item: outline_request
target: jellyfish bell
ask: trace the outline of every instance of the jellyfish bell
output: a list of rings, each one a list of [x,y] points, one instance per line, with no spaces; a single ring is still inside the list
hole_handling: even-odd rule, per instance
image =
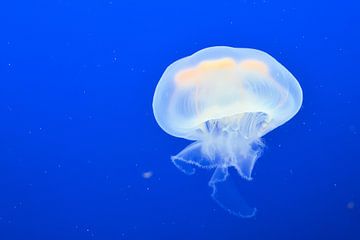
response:
[[[170,65],[163,74],[156,88],[153,100],[153,109],[156,120],[161,128],[170,135],[194,141],[182,151],[171,158],[175,165],[184,172],[190,174],[194,173],[196,167],[211,169],[216,169],[209,183],[213,190],[212,196],[219,205],[235,215],[247,217],[254,215],[255,209],[248,206],[242,198],[234,199],[223,193],[222,189],[229,175],[228,168],[233,167],[244,179],[251,180],[251,174],[255,163],[261,153],[263,147],[262,136],[291,119],[299,110],[302,103],[302,90],[297,80],[288,70],[267,53],[255,49],[237,48],[218,46],[203,49],[188,57],[183,58]]]

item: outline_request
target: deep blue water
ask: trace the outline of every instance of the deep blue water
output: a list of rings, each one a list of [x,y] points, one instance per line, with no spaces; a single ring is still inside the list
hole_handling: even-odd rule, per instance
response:
[[[0,9],[0,226],[0,240],[112,239],[244,239],[248,240],[281,239],[360,239],[360,107],[360,66],[360,30],[359,4],[355,1],[243,1],[111,1],[2,1]],[[246,183],[239,178],[239,184],[246,189],[248,200],[258,208],[257,215],[251,219],[243,219],[232,216],[221,209],[210,197],[211,189],[206,185],[213,172],[200,169],[194,177],[183,174],[171,162],[169,157],[184,148],[189,142],[166,134],[158,126],[152,114],[152,98],[157,83],[166,67],[174,61],[203,48],[218,45],[258,48],[269,53],[289,69],[297,78],[303,88],[304,100],[302,109],[291,121],[265,136],[266,149],[254,168],[254,181]]]

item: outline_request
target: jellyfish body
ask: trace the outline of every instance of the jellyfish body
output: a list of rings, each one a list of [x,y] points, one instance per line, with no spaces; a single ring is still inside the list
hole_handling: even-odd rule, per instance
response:
[[[262,136],[291,119],[300,109],[302,102],[302,90],[297,80],[289,71],[272,57],[264,52],[255,49],[237,48],[218,46],[201,50],[188,57],[183,58],[170,65],[163,74],[156,88],[153,100],[153,111],[157,122],[164,131],[173,136],[194,141],[177,155],[171,157],[172,161],[179,169],[188,174],[195,173],[195,167],[215,169],[208,185],[213,188],[212,196],[219,205],[233,214],[244,217],[252,217],[257,209],[248,206],[246,202],[241,197],[235,198],[234,189],[226,184],[229,174],[228,168],[233,167],[245,180],[251,180],[251,174],[255,163],[261,153],[263,147]]]

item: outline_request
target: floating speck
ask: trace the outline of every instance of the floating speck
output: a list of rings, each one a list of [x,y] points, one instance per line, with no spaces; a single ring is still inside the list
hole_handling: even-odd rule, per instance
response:
[[[355,205],[356,204],[352,201],[349,201],[347,204],[347,208],[351,210],[354,209]]]
[[[152,177],[153,176],[153,172],[151,171],[147,171],[143,173],[142,176],[144,179],[148,179]]]

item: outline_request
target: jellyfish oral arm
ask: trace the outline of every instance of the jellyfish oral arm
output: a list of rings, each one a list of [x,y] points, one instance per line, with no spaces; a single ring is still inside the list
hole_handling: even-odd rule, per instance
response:
[[[176,167],[187,174],[193,174],[195,171],[195,167],[210,169],[215,169],[213,176],[209,182],[209,186],[213,188],[212,197],[221,207],[238,216],[249,217],[255,215],[255,209],[248,206],[240,194],[235,194],[237,191],[235,187],[231,187],[227,180],[228,176],[228,168],[232,167],[236,169],[239,175],[248,180],[252,179],[251,174],[256,161],[261,154],[263,145],[261,139],[257,137],[263,126],[262,122],[266,119],[262,113],[246,113],[234,117],[210,121],[205,124],[201,139],[191,144],[175,156],[171,158]]]
[[[263,123],[267,117],[262,113],[245,113],[240,115],[209,121],[204,124],[203,129],[198,141],[191,144],[175,156],[172,157],[172,161],[183,171],[189,174],[195,171],[184,168],[184,164],[189,164],[197,167],[206,168],[212,168],[221,167],[223,168],[234,167],[243,178],[251,181],[251,174],[255,163],[261,154],[263,146],[260,136],[263,129]]]
[[[209,182],[209,186],[212,188],[212,192],[211,196],[218,205],[230,213],[236,216],[245,218],[249,218],[253,217],[256,213],[257,209],[248,205],[248,204],[243,198],[239,190],[235,184],[231,181],[229,172],[227,168],[223,168],[219,167],[215,169],[215,170]]]

